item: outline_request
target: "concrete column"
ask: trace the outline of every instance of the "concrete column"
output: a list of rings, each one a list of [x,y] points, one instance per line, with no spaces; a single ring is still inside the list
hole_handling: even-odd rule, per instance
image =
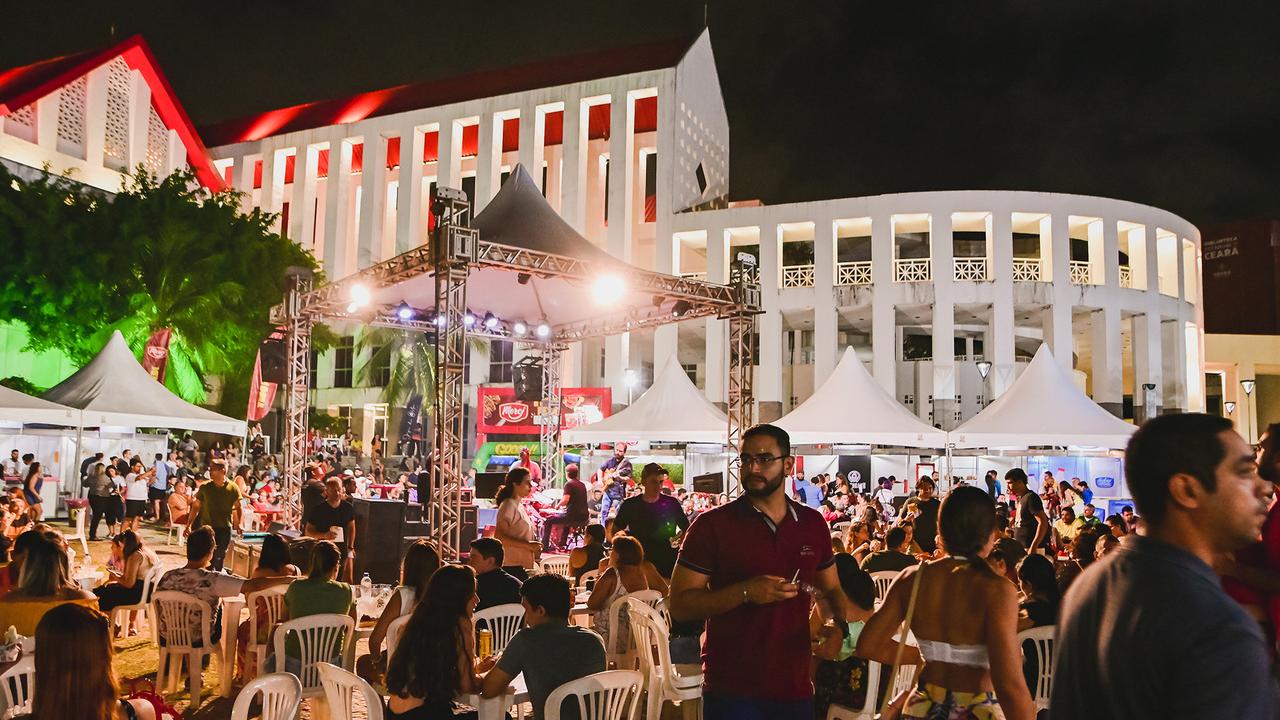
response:
[[[101,167],[104,161],[105,143],[105,122],[108,100],[107,86],[109,73],[108,67],[103,65],[88,73],[84,117],[85,159],[90,167]]]
[[[756,328],[760,337],[758,366],[755,377],[755,392],[759,410],[758,418],[762,422],[769,422],[778,418],[783,414],[783,395],[782,368],[784,352],[783,321],[779,299],[779,292],[781,277],[781,243],[780,230],[776,222],[760,226],[760,279],[764,314],[757,317]]]
[[[243,211],[247,212],[253,208],[254,204],[252,196],[254,188],[254,171],[260,156],[254,155],[247,155],[239,158],[236,162],[236,168],[233,172],[233,182],[237,191],[243,194],[241,205]]]
[[[183,166],[187,159],[187,153],[186,148],[181,139],[175,130],[171,129],[167,131],[167,152],[163,170],[167,176]]]
[[[986,394],[988,400],[993,400],[1003,394],[1016,378],[1015,350],[1016,330],[1014,316],[1012,270],[1012,219],[1007,207],[994,212],[991,218],[992,238],[989,276],[993,278],[993,297],[992,312],[984,345],[984,359],[993,364],[987,380]]]
[[[704,383],[704,391],[709,400],[723,407],[727,402],[727,377],[728,357],[727,336],[728,330],[727,321],[707,317],[706,321]],[[707,254],[707,278],[710,283],[726,284],[728,280],[727,271],[729,252],[728,235],[723,227],[713,226],[706,230]]]
[[[135,171],[138,165],[145,163],[147,155],[151,95],[150,88],[139,71],[133,70],[130,74],[129,126],[128,138],[127,171],[131,173]],[[163,168],[158,168],[154,171],[158,174],[163,173]]]
[[[1159,314],[1135,314],[1132,319],[1132,349],[1134,364],[1134,392],[1135,422],[1140,424],[1149,419],[1145,413],[1146,391],[1144,385],[1154,385],[1151,391],[1156,399],[1155,415],[1161,412],[1163,383],[1162,364],[1162,338]]]
[[[542,188],[542,172],[544,156],[545,128],[545,113],[544,109],[532,104],[523,105],[520,111],[520,122],[518,155],[519,161],[546,195],[546,188]]]
[[[954,347],[955,327],[954,304],[954,258],[951,214],[947,211],[932,213],[930,225],[930,236],[934,297],[932,321],[933,416],[935,425],[941,425],[943,429],[948,430],[955,426],[956,396],[956,372]]]
[[[896,290],[893,278],[894,254],[891,216],[886,215],[872,218],[872,269],[873,291],[872,314],[872,373],[879,384],[891,395],[897,396],[896,385],[897,358],[901,352],[896,329],[895,305],[892,300]]]
[[[632,160],[634,156],[634,101],[626,90],[613,94],[611,105],[609,151],[610,155],[608,185],[608,220],[607,235],[609,253],[625,261],[631,261],[632,228],[634,211],[633,204],[634,166]]]
[[[1111,305],[1107,307],[1093,312],[1091,320],[1092,360],[1092,396],[1094,401],[1118,417],[1123,417],[1123,369],[1121,347],[1120,313],[1118,305]]]
[[[1187,354],[1182,322],[1175,318],[1162,319],[1161,327],[1162,349],[1161,357],[1164,383],[1163,388],[1164,412],[1186,412],[1188,408],[1186,378]]]
[[[424,128],[410,126],[402,129],[400,137],[399,188],[398,188],[396,242],[395,249],[397,255],[423,244],[425,238],[423,216],[424,207],[421,198],[423,183],[423,160],[425,140]]]
[[[314,243],[315,221],[314,211],[319,150],[317,145],[301,145],[297,149],[288,233],[288,237],[303,248],[312,248]]]
[[[43,150],[49,153],[57,153],[57,121],[60,105],[60,93],[53,92],[35,101],[36,144]]]
[[[457,189],[461,189],[461,158],[462,124],[455,120],[446,119],[440,122],[438,133],[437,187],[449,187]]]
[[[1070,251],[1069,231],[1066,215],[1055,215],[1051,217],[1050,239],[1052,302],[1043,312],[1044,337],[1057,361],[1065,369],[1070,371],[1074,368],[1072,334],[1072,295],[1075,291],[1071,284],[1069,267]]]
[[[361,196],[356,269],[363,269],[381,260],[387,193],[386,177],[387,173],[387,138],[376,132],[365,134],[361,183]]]
[[[1119,288],[1119,245],[1117,224],[1113,219],[1103,219],[1102,224],[1102,255],[1101,262],[1096,265],[1093,271],[1093,281],[1112,289]]]
[[[328,277],[338,279],[346,276],[349,262],[349,189],[352,157],[352,143],[336,131],[331,138],[326,186],[324,271]]]
[[[265,212],[279,215],[282,210],[286,157],[282,150],[276,147],[269,141],[264,141],[262,158],[263,166],[262,183],[259,206]],[[271,226],[273,231],[281,232],[280,220],[278,216]]]
[[[669,193],[658,193],[655,222],[655,271],[678,275],[680,246],[673,233]],[[658,88],[658,148],[671,148],[676,146],[674,123],[669,120],[673,116],[672,100],[675,96],[674,78],[669,76]],[[654,343],[655,371],[660,371],[660,361],[667,356],[678,356],[680,324],[674,324],[656,328]],[[657,160],[657,187],[673,187],[672,163],[659,156]],[[638,184],[640,192],[644,190],[643,184]],[[549,187],[546,195],[551,196]]]
[[[830,217],[815,219],[814,242],[814,268],[815,274],[814,297],[815,316],[814,321],[814,385],[815,391],[828,378],[839,360],[838,333],[838,315],[836,310],[834,289],[836,249],[834,222]]]
[[[499,187],[502,146],[502,126],[505,119],[511,116],[510,112],[509,113],[482,114],[479,121],[478,140],[478,149],[476,161],[475,206],[474,210],[477,214],[493,198]]]
[[[655,373],[660,372],[668,357],[678,355],[678,324],[672,323],[655,328],[653,348],[654,354]],[[676,268],[676,242],[673,236],[668,233],[658,232],[655,241],[655,270],[660,273],[675,274]]]
[[[564,100],[562,155],[561,204],[561,216],[581,234],[585,229],[587,158],[587,115],[588,107],[579,95],[571,95]]]

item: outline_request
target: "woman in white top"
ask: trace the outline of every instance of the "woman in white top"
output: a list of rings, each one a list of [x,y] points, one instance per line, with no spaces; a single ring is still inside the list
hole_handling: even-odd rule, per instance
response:
[[[112,609],[119,606],[136,604],[142,601],[145,579],[149,571],[156,566],[158,560],[155,554],[145,546],[140,535],[132,531],[124,531],[113,538],[111,548],[112,555],[122,569],[119,573],[111,573],[115,576],[112,581],[93,590],[99,599],[99,609],[109,614]]]
[[[523,582],[527,579],[543,547],[535,539],[534,529],[521,501],[532,492],[531,475],[525,467],[514,467],[508,471],[504,483],[496,493],[495,502],[498,506],[495,536],[503,545],[505,564],[502,569]]]
[[[122,529],[137,532],[142,515],[146,512],[148,502],[149,483],[155,474],[154,468],[144,471],[142,460],[134,459],[129,467],[131,471],[125,478],[126,496],[125,494],[126,518]]]
[[[356,664],[356,673],[371,683],[380,684],[392,651],[389,645],[384,651],[381,647],[393,620],[411,614],[419,599],[425,597],[428,582],[442,564],[439,554],[433,544],[425,540],[418,540],[409,546],[402,561],[401,584],[387,602],[369,637],[370,654],[359,657]]]
[[[592,628],[604,639],[606,647],[610,647],[610,633],[614,631],[621,633],[625,636],[629,635],[628,613],[621,613],[619,627],[611,628],[610,609],[616,600],[631,593],[654,588],[665,594],[668,589],[659,576],[656,580],[646,570],[643,547],[634,537],[618,533],[612,540],[612,548],[608,561],[609,567],[599,577],[587,602],[587,607],[592,613]]]

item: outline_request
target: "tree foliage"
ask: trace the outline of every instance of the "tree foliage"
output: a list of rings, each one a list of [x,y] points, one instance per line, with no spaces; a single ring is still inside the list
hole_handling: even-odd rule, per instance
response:
[[[154,330],[167,327],[173,330],[165,386],[190,402],[204,402],[208,376],[222,376],[225,388],[247,384],[258,345],[270,330],[268,311],[282,299],[290,266],[316,267],[309,253],[270,229],[275,217],[256,209],[243,213],[240,194],[232,192],[209,193],[187,172],[156,179],[140,169],[121,192],[113,196],[62,177],[48,175],[29,181],[16,178],[0,165],[0,252],[8,270],[0,280],[0,317],[25,323],[30,333],[29,351],[58,349],[81,365],[96,355],[113,330],[120,330],[137,356]]]

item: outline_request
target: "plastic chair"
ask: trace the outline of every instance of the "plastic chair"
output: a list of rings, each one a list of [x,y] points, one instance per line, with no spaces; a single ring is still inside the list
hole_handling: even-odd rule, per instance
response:
[[[211,643],[210,632],[213,613],[208,604],[186,593],[174,591],[155,591],[152,598],[152,614],[154,635],[159,646],[159,659],[157,671],[157,684],[162,695],[176,687],[181,672],[182,662],[186,660],[188,667],[188,683],[192,706],[198,706],[202,685],[202,660],[205,654],[218,657],[220,672],[230,672],[220,644]]]
[[[231,714],[231,720],[248,720],[250,708],[255,695],[261,693],[261,720],[293,720],[298,713],[302,691],[301,684],[297,677],[289,673],[273,673],[260,676],[246,683],[237,696]]]
[[[34,655],[26,654],[13,666],[0,676],[0,688],[3,692],[6,703],[4,717],[9,718],[20,715],[32,713],[32,700],[34,693],[35,672]]]
[[[900,571],[878,571],[878,572],[869,573],[875,586],[877,599],[882,600],[886,598],[892,584],[900,574]]]
[[[1025,655],[1025,643],[1030,642],[1034,645],[1037,661],[1037,674],[1032,691],[1033,700],[1038,710],[1048,709],[1053,685],[1054,663],[1054,646],[1056,638],[1056,628],[1052,626],[1042,626],[1020,632],[1017,636],[1018,645]]]
[[[74,508],[70,511],[74,514],[75,522],[75,531],[71,534],[65,535],[64,538],[68,544],[72,541],[79,539],[83,553],[86,557],[90,554],[87,544],[87,523],[89,512],[87,508]]]
[[[125,635],[129,626],[132,613],[137,612],[142,620],[147,621],[148,631],[152,644],[156,644],[155,621],[148,618],[148,612],[154,591],[163,573],[159,567],[151,567],[143,579],[143,590],[139,603],[115,607],[111,612],[112,628],[118,628],[121,638]]]
[[[879,702],[880,698],[877,694],[882,668],[880,663],[873,661],[869,661],[866,681],[863,686],[867,688],[865,704],[861,709],[851,708],[832,703],[829,708],[826,720],[874,720],[879,708]]]
[[[696,716],[694,704],[683,701],[701,698],[702,674],[680,675],[670,660],[669,627],[658,610],[635,598],[627,598],[627,608],[630,614],[631,630],[637,652],[641,672],[645,678],[646,699],[645,720],[660,720],[664,702],[669,701],[681,707],[686,717]]]
[[[521,604],[503,604],[481,610],[474,613],[474,621],[477,631],[483,629],[489,629],[493,635],[492,653],[497,654],[502,652],[518,630],[522,629],[524,622],[524,610]]]
[[[247,595],[245,606],[249,612],[249,633],[246,648],[246,658],[251,654],[256,658],[256,673],[264,673],[269,647],[269,641],[258,643],[258,637],[263,630],[268,631],[279,623],[284,609],[284,596],[288,588],[288,585],[279,585]],[[265,605],[266,611],[265,618],[258,613],[259,600]],[[251,677],[246,673],[245,678]]]
[[[168,537],[167,540],[167,545],[182,544],[186,534],[186,523],[176,524],[170,519],[167,526]]]
[[[388,625],[385,643],[388,661],[395,650],[411,615],[402,615],[394,620]]]
[[[567,555],[544,556],[541,564],[543,572],[558,574],[566,577],[570,576],[569,559]]]
[[[623,618],[627,613],[627,600],[633,598],[656,609],[664,597],[659,591],[646,589],[626,594],[615,599],[607,611],[609,620],[608,637],[604,638],[606,643],[606,667],[612,666],[621,669],[635,669],[639,664],[630,632],[617,632],[616,629],[622,627]]]
[[[561,720],[561,705],[567,699],[576,698],[581,720],[635,720],[643,681],[640,672],[625,670],[614,670],[594,674],[563,684],[554,690],[547,698],[543,715],[546,720]]]
[[[579,578],[577,588],[580,589],[586,589],[588,581],[597,581],[600,573],[598,569],[594,569],[584,572]]]
[[[353,669],[352,653],[355,641],[355,621],[348,615],[324,613],[308,616],[288,621],[280,625],[275,634],[274,642],[275,672],[284,672],[286,663],[286,637],[293,633],[298,639],[300,655],[302,694],[304,698],[320,697],[324,694],[317,665],[337,657],[341,660],[344,669]],[[332,650],[336,646],[338,650],[336,654]]]
[[[358,692],[363,698],[367,710],[364,716],[368,720],[383,720],[384,714],[382,697],[370,684],[355,674],[328,663],[322,662],[316,664],[321,680],[329,712],[329,720],[355,720],[353,701],[354,697]]]

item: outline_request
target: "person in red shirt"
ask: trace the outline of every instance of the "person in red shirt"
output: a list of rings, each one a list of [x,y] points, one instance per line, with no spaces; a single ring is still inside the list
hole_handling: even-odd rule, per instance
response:
[[[706,620],[706,637],[702,652],[704,676],[703,711],[705,720],[810,720],[814,717],[809,614],[817,590],[838,620],[854,613],[838,582],[828,527],[818,512],[786,497],[783,480],[795,470],[788,433],[773,425],[757,425],[744,432],[741,459],[742,497],[700,515],[686,531],[671,584],[670,609],[674,621]]]

